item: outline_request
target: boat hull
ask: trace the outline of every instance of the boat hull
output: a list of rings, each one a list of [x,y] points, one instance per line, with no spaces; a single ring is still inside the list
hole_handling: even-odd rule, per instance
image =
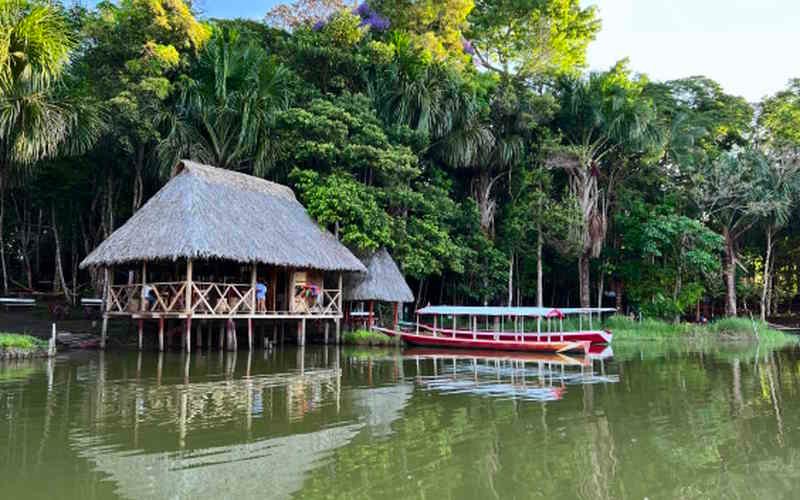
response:
[[[377,329],[391,336],[398,336],[408,344],[417,346],[455,348],[462,349],[477,349],[503,351],[519,351],[530,352],[573,353],[588,354],[592,342],[583,340],[567,341],[556,340],[550,341],[529,341],[465,338],[458,336],[444,337],[446,336],[420,335],[413,333],[384,329]]]

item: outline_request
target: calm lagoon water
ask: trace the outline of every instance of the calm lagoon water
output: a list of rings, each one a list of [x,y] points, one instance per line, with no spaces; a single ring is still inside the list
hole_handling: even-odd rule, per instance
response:
[[[710,353],[681,345],[615,345],[614,357],[586,360],[553,356],[507,357],[443,351],[312,348],[281,348],[269,353],[79,353],[48,360],[0,363],[0,497],[9,499],[204,498],[580,498],[796,498],[800,482],[800,351],[762,352],[751,346],[729,346]]]

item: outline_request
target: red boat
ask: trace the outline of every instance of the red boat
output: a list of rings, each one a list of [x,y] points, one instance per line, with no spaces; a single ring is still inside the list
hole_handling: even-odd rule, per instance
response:
[[[455,306],[428,306],[417,311],[417,322],[393,329],[377,328],[389,336],[398,336],[411,345],[448,348],[561,353],[573,352],[589,355],[592,344],[609,344],[613,338],[610,331],[592,329],[592,316],[599,317],[604,312],[611,312],[615,309],[585,308],[571,308],[567,309],[526,307],[477,307]],[[564,318],[571,315],[578,317],[578,329],[574,331],[564,331]],[[432,317],[432,324],[420,322],[420,317]],[[589,329],[583,329],[583,316],[587,316]],[[511,332],[506,328],[507,324],[512,327]],[[486,327],[479,329],[479,324]]]

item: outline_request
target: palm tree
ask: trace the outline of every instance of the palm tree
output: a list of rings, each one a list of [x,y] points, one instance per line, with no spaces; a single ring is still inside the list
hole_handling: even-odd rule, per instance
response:
[[[560,109],[555,121],[562,136],[562,143],[549,155],[548,166],[565,170],[569,178],[571,192],[578,200],[582,217],[582,249],[578,257],[580,301],[582,307],[590,307],[589,260],[599,256],[604,244],[608,223],[609,204],[616,185],[628,164],[650,154],[661,147],[663,142],[662,134],[656,123],[655,109],[651,102],[642,96],[640,84],[628,78],[624,67],[619,66],[606,73],[593,73],[586,77],[567,77],[560,80],[558,87]]]
[[[159,157],[163,168],[171,168],[179,158],[184,157],[231,169],[249,168],[258,175],[263,175],[271,165],[274,149],[270,132],[276,111],[287,109],[292,96],[290,71],[276,62],[254,41],[243,38],[236,30],[226,28],[216,32],[201,53],[193,77],[184,82],[175,110],[165,117],[168,133],[159,147]]]
[[[51,3],[37,0],[0,0],[0,111],[0,264],[2,268],[4,293],[8,292],[8,282],[3,231],[5,193],[12,170],[19,167],[31,167],[39,160],[55,156],[77,126],[77,115],[71,104],[55,95],[56,86],[68,61],[70,52],[75,45],[63,13]]]

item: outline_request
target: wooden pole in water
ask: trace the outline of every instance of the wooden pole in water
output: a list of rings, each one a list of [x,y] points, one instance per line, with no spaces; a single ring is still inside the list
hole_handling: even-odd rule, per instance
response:
[[[337,345],[341,343],[341,324],[340,319],[337,319],[333,322],[335,322],[335,342]]]
[[[138,349],[140,352],[143,348],[143,319],[138,319]]]
[[[202,348],[202,344],[203,330],[202,332],[203,321],[198,321],[197,324],[197,331],[195,335],[195,347],[199,350],[203,349]]]
[[[324,344],[327,345],[329,344],[329,331],[330,323],[327,321],[325,321],[324,328]]]
[[[105,284],[104,297],[104,302],[101,331],[101,340],[100,345],[101,349],[105,349],[106,344],[108,321],[108,311],[111,305],[111,291],[113,276],[113,274],[109,272],[109,267],[104,265],[104,280]]]
[[[298,322],[297,339],[297,346],[305,346],[305,338],[306,322],[305,317]]]
[[[164,317],[160,314],[158,319],[159,325],[158,337],[159,347],[159,352],[163,352],[164,350]]]
[[[185,340],[184,342],[185,350],[188,354],[191,350],[191,338],[192,320],[191,316],[187,316],[185,324]]]
[[[221,320],[219,326],[219,350],[222,351],[224,350],[225,342],[225,330],[226,322],[225,320]]]
[[[399,303],[395,302],[393,308],[393,323],[392,328],[393,330],[397,330],[399,321]]]
[[[252,318],[248,317],[247,319],[248,333],[248,348],[251,353],[253,349],[253,331]]]

